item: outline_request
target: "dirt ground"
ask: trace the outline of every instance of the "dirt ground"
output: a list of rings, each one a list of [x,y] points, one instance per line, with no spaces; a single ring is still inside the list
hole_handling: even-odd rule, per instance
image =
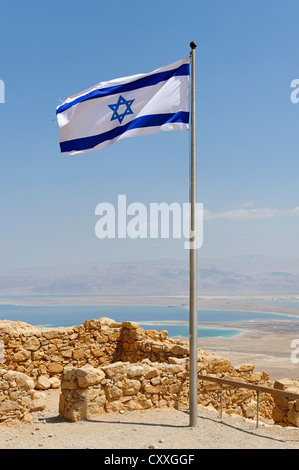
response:
[[[106,414],[89,421],[70,422],[60,417],[58,412],[59,390],[48,390],[47,394],[48,404],[46,411],[33,413],[33,421],[28,424],[0,424],[0,449],[105,449],[108,456],[109,450],[118,449],[156,449],[173,451],[179,449],[299,449],[299,428],[291,427],[283,427],[259,421],[258,429],[255,421],[231,415],[224,414],[221,421],[217,411],[210,408],[199,406],[197,426],[191,427],[189,421],[189,410],[162,409]]]

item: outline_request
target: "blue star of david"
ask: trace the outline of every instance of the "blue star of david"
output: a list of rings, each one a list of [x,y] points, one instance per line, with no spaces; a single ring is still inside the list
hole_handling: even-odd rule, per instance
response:
[[[133,112],[131,108],[132,103],[136,100],[132,99],[133,100],[127,100],[120,95],[116,104],[108,105],[109,107],[113,112],[111,119],[111,121],[118,119],[119,123],[121,124],[123,120],[126,115],[133,114]],[[126,108],[123,113],[119,114],[118,109],[125,104]]]
[[[108,105],[111,110],[112,108],[113,113],[111,118],[110,121],[114,121],[114,119],[118,119],[118,122],[121,124],[126,116],[129,114],[134,114],[131,108],[131,106],[134,100],[127,100],[120,95],[116,104],[110,104]],[[123,113],[119,114],[118,109],[125,104],[126,108]]]

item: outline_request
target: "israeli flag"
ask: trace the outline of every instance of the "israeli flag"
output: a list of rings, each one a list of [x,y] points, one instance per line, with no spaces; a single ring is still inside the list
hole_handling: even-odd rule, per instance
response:
[[[80,154],[104,148],[115,142],[128,137],[157,133],[162,131],[189,130],[189,109],[190,105],[189,94],[190,59],[189,57],[146,74],[140,74],[100,83],[76,95],[67,98],[56,110],[57,118],[60,129],[59,138],[61,153],[71,155]]]

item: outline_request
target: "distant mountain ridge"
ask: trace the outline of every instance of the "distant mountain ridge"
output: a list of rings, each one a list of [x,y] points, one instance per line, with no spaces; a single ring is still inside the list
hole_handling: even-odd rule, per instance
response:
[[[118,262],[107,264],[93,263],[22,269],[18,269],[0,273],[0,295],[35,295],[39,294],[60,295],[182,295],[188,295],[189,283],[189,266],[187,260],[162,259],[154,261]],[[299,258],[287,258],[260,256],[240,256],[232,258],[204,259],[198,258],[198,288],[199,294],[224,294],[228,295],[259,294],[299,294]]]

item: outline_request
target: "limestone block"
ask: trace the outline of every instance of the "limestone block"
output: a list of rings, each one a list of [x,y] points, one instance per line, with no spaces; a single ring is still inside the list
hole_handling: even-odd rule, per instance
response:
[[[176,356],[180,356],[187,355],[189,354],[189,350],[187,346],[184,346],[177,344],[172,345],[174,346],[168,347],[169,352],[174,355]]]
[[[50,385],[52,389],[58,389],[60,386],[60,382],[59,378],[55,377],[53,377],[49,379]]]
[[[18,406],[18,401],[14,400],[7,399],[7,400],[1,402],[0,405],[0,414],[8,411],[17,410],[19,405]]]
[[[126,372],[125,367],[123,362],[119,361],[107,366],[105,366],[102,368],[108,377],[115,381],[124,379],[126,376]]]
[[[121,323],[121,326],[124,328],[132,329],[136,329],[140,328],[140,326],[137,322],[129,321],[125,321]]]
[[[35,394],[34,396],[30,401],[28,407],[29,405],[29,408],[30,412],[43,411],[45,408],[46,410],[47,402],[46,395],[43,393],[38,394],[40,395]]]
[[[183,371],[184,370],[184,366],[179,364],[164,364],[162,368],[163,372],[169,375],[173,375]]]
[[[74,359],[78,359],[82,357],[83,356],[83,352],[84,352],[82,348],[77,348],[79,349],[74,349],[72,353],[72,355]]]
[[[123,386],[123,391],[124,395],[133,395],[137,394],[140,389],[141,385],[140,381],[138,380],[127,379]]]
[[[297,427],[299,427],[299,412],[293,409],[294,410],[289,410],[287,414],[287,418],[288,422],[292,424]]]
[[[133,364],[133,365],[128,367],[127,370],[127,376],[132,378],[133,377],[139,377],[145,374],[148,368],[148,367],[141,365],[137,365]]]
[[[93,346],[91,349],[91,353],[94,357],[98,358],[102,356],[103,356],[103,350],[98,346]]]
[[[71,358],[73,353],[72,350],[73,349],[69,349],[69,348],[65,350],[62,350],[61,352],[61,356],[65,358]]]
[[[257,409],[257,404],[254,400],[251,401],[242,407],[243,409],[244,415],[247,419],[248,418],[254,419],[256,415]]]
[[[150,384],[146,384],[144,387],[144,391],[149,394],[160,394],[164,392],[165,390],[165,386],[161,385],[156,385],[154,386]]]
[[[212,357],[208,359],[207,370],[208,373],[211,373],[216,374],[222,372],[228,372],[231,366],[229,359],[218,356],[212,356]]]
[[[104,343],[108,343],[109,339],[109,336],[104,334],[101,334],[103,335],[97,337],[97,343],[104,344]]]
[[[31,357],[31,352],[27,350],[23,349],[22,349],[14,355],[13,360],[17,362],[20,362],[25,361]]]
[[[204,381],[203,379],[202,383],[202,387],[207,391],[213,391],[220,390],[220,385],[218,383],[214,382]]]
[[[144,378],[146,379],[150,379],[158,376],[159,375],[159,371],[155,368],[151,367],[148,367],[146,373],[144,374]]]
[[[274,387],[275,389],[284,390],[288,389],[288,388],[293,386],[293,381],[287,378],[283,378],[283,379],[276,380],[274,383]]]
[[[0,380],[0,390],[8,390],[9,388],[9,382],[5,380],[1,379]]]
[[[81,368],[77,369],[76,374],[77,381],[80,388],[85,388],[93,385],[100,384],[101,382],[105,377],[105,373],[100,369],[96,369],[89,365],[86,365]]]
[[[101,317],[98,321],[101,326],[104,325],[102,326],[106,325],[104,326],[115,327],[113,326],[118,325],[114,320],[107,317]]]
[[[76,369],[73,367],[64,367],[63,370],[62,377],[62,381],[72,381],[75,379],[76,375]]]
[[[145,333],[147,337],[148,335],[151,339],[156,340],[160,340],[160,335],[158,331],[154,330],[147,330]]]
[[[107,399],[109,400],[113,400],[121,397],[123,393],[121,389],[118,387],[112,384],[107,384],[105,387],[105,391]]]
[[[280,422],[284,422],[285,413],[284,410],[277,405],[277,406],[274,407],[272,411],[272,418],[275,422],[279,423]]]
[[[25,342],[23,346],[25,350],[35,351],[39,349],[40,345],[40,341],[35,337],[29,337]]]
[[[252,372],[254,370],[255,366],[254,364],[249,363],[245,363],[243,364],[239,364],[235,366],[235,370],[238,372]]]
[[[15,371],[8,371],[3,375],[3,379],[9,382],[15,382],[17,388],[21,390],[29,390],[34,389],[34,382],[32,378],[23,373]]]
[[[86,402],[82,401],[83,402],[76,402],[74,406],[70,409],[66,409],[66,407],[62,408],[64,407],[59,408],[60,412],[63,408],[63,416],[67,419],[74,422],[86,419]]]
[[[168,338],[168,334],[167,330],[162,330],[159,332],[160,336],[160,341],[164,341]]]
[[[257,383],[261,381],[262,375],[260,372],[253,372],[248,376],[246,376],[246,381],[253,383]]]
[[[150,381],[152,385],[157,385],[161,383],[161,378],[160,376],[155,376],[157,377],[153,377],[151,380],[150,378]]]
[[[98,397],[93,401],[87,403],[86,412],[86,419],[92,419],[96,416],[104,413],[105,411],[105,405],[106,401],[105,397]]]
[[[50,374],[60,374],[63,370],[63,365],[57,362],[53,362],[48,365],[48,369]]]
[[[275,404],[281,408],[283,410],[288,410],[289,408],[289,402],[287,398],[283,396],[281,396],[277,395],[279,396],[275,396]]]
[[[59,335],[58,331],[55,329],[48,329],[43,331],[43,335],[46,339],[50,340],[58,337]]]
[[[176,382],[178,383],[172,384],[170,385],[169,388],[170,393],[175,394],[179,393],[182,389],[183,388],[183,384],[180,382]]]
[[[35,384],[36,389],[41,390],[46,390],[50,388],[51,386],[51,384],[49,378],[45,376],[39,376],[37,380],[36,385]]]
[[[113,331],[109,332],[108,336],[108,340],[113,342],[115,341],[119,341],[121,337],[121,331],[120,329],[116,329]]]

